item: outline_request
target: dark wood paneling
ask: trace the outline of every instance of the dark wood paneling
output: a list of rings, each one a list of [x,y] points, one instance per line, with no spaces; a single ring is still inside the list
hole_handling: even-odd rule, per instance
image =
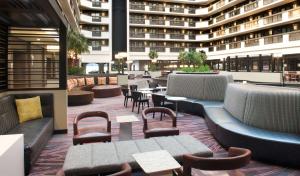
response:
[[[7,88],[7,55],[8,37],[8,29],[6,25],[0,24],[0,92],[6,90]]]

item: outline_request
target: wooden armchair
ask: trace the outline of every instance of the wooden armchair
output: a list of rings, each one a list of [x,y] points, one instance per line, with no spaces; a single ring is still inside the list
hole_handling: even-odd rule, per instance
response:
[[[166,136],[179,135],[179,130],[177,127],[177,121],[175,113],[170,109],[169,108],[159,107],[153,107],[143,110],[142,114],[142,118],[144,123],[143,130],[145,138],[156,137],[162,136]],[[148,127],[147,114],[153,113],[157,113],[156,112],[165,114],[169,115],[172,119],[172,127],[168,128],[157,128],[149,129]]]
[[[228,151],[228,156],[224,157],[201,157],[190,155],[184,155],[183,158],[183,169],[177,170],[175,171],[175,175],[182,176],[191,176],[191,172],[192,168],[203,170],[232,170],[240,168],[246,165],[250,162],[251,156],[251,151],[248,149],[232,147],[230,147]]]
[[[107,113],[106,112],[98,111],[91,111],[89,112],[85,112],[80,114],[74,119],[73,126],[74,134],[73,139],[73,143],[74,145],[86,143],[101,142],[110,142],[111,140],[111,121],[110,121]],[[89,130],[94,132],[85,132],[83,131],[87,128],[83,128],[79,129],[78,126],[79,121],[83,119],[89,118],[90,117],[99,117],[103,118],[107,120],[107,131],[105,132],[99,132],[99,130],[95,128],[95,129],[88,128]]]

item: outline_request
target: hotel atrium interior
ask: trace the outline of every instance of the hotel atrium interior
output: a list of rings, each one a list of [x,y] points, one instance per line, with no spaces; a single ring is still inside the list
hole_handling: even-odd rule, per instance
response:
[[[0,0],[0,176],[153,176],[300,176],[300,0]]]

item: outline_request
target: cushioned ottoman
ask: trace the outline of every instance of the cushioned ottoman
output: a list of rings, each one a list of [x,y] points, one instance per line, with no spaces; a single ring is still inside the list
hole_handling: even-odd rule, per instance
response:
[[[152,151],[161,150],[167,150],[178,162],[182,161],[182,156],[185,154],[191,154],[199,156],[208,157],[213,155],[210,149],[196,139],[191,136],[185,135],[179,135],[181,136],[158,137],[146,139],[133,140],[129,141],[122,141],[107,143],[101,143],[89,144],[77,146],[71,146],[68,151],[64,164],[63,169],[66,176],[72,176],[107,173],[118,171],[119,165],[123,163],[129,163],[133,169],[139,169],[138,165],[132,156],[132,154]]]

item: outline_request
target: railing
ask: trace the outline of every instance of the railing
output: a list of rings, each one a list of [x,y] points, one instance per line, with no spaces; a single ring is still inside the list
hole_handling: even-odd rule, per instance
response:
[[[258,2],[256,1],[254,2],[253,2],[244,6],[244,12],[247,12],[255,9],[258,8]]]
[[[176,47],[172,47],[171,49],[170,47],[170,52],[179,52],[184,51],[184,48]]]
[[[92,36],[95,36],[98,37],[96,36],[100,37],[101,35],[101,31],[92,31]]]
[[[259,25],[258,20],[252,20],[254,21],[246,22],[244,25],[245,30],[247,30],[258,27]]]
[[[208,23],[210,25],[214,24],[213,23],[213,19],[211,20],[209,20]]]
[[[221,36],[225,35],[226,31],[225,33],[225,30],[218,30],[220,31],[216,31],[216,36]]]
[[[189,8],[188,11],[188,13],[193,14],[197,13],[196,12],[196,9],[194,8]]]
[[[173,39],[184,39],[184,35],[182,34],[170,34],[170,38]]]
[[[300,40],[300,31],[296,31],[289,33],[289,41],[293,41]]]
[[[219,8],[225,5],[225,0],[222,0],[216,3],[216,8]]]
[[[209,49],[209,52],[213,52],[214,51],[214,47],[209,47],[208,51]]]
[[[264,18],[264,23],[265,25],[277,22],[282,21],[282,13],[278,13],[280,14],[277,14],[270,16]]]
[[[229,17],[232,17],[240,14],[240,8],[233,10],[229,12]]]
[[[130,4],[130,9],[135,10],[145,10],[145,5],[143,4]]]
[[[209,38],[213,38],[214,36],[213,32],[212,34],[211,32],[209,35]]]
[[[165,47],[161,46],[152,46],[154,47],[150,47],[151,52],[152,50],[158,52],[165,52]]]
[[[229,33],[233,33],[238,32],[240,31],[241,27],[239,24],[238,26],[234,26],[229,28]]]
[[[145,33],[130,33],[130,37],[135,38],[145,38]]]
[[[188,35],[190,40],[195,40],[196,39],[196,35],[194,34],[190,34]]]
[[[92,46],[92,50],[95,51],[100,51],[101,50],[101,46]]]
[[[300,15],[300,8],[295,8],[297,9],[293,9],[288,12],[289,18],[299,17]]]
[[[272,3],[278,0],[263,0],[263,5],[267,5]]]
[[[217,17],[216,18],[216,22],[219,22],[225,19],[225,14],[221,15]]]
[[[213,10],[213,6],[212,5],[208,7],[208,10],[209,12]]]
[[[145,47],[143,47],[131,46],[130,49],[131,52],[145,52]]]
[[[259,44],[259,39],[248,39],[250,40],[245,40],[245,47],[249,47],[258,46]]]
[[[159,33],[150,33],[150,38],[165,38],[165,34]]]
[[[224,44],[216,46],[216,51],[226,50],[226,46],[227,45]]]
[[[145,19],[141,18],[130,18],[130,23],[135,24],[145,24]]]
[[[229,45],[229,49],[232,49],[241,48],[241,42],[233,42],[235,43],[230,43]]]
[[[189,26],[191,27],[195,27],[196,26],[196,22],[194,21],[189,21]]]
[[[184,21],[175,20],[171,20],[170,23],[170,25],[177,26],[184,26]]]
[[[92,16],[92,22],[101,22],[101,17],[99,16]]]
[[[170,12],[180,13],[184,13],[184,8],[180,8],[172,7],[170,8]]]
[[[165,25],[165,20],[160,19],[162,20],[158,19],[150,19],[150,24],[153,25]]]
[[[278,43],[282,43],[283,41],[283,35],[277,35],[273,36],[269,36],[264,38],[264,43],[265,45],[269,44]]]
[[[165,11],[165,7],[164,6],[150,5],[149,7],[150,11]]]
[[[101,2],[97,1],[93,1],[92,4],[93,7],[101,7]]]

